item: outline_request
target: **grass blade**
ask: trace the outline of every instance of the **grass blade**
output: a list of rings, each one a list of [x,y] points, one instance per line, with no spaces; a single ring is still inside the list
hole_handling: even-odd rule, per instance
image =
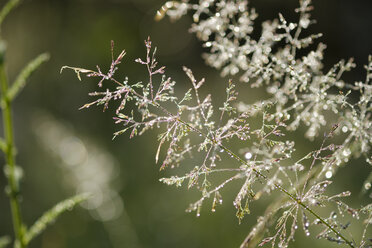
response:
[[[1,25],[6,16],[10,13],[11,10],[17,6],[20,2],[20,0],[9,0],[1,10],[0,13],[0,25]]]
[[[34,238],[40,234],[45,230],[47,226],[51,224],[63,213],[69,210],[71,210],[78,204],[84,201],[88,198],[89,198],[89,194],[82,194],[67,199],[61,202],[56,205],[51,209],[42,215],[30,228],[27,232],[25,236],[25,243],[27,244]]]
[[[15,80],[13,84],[11,86],[8,92],[8,96],[10,100],[13,100],[25,86],[27,78],[42,64],[47,61],[50,57],[48,53],[45,53],[41,54],[26,65]]]

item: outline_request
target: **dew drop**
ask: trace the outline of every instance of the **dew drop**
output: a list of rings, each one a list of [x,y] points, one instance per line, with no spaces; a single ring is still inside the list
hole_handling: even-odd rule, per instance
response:
[[[345,149],[342,154],[346,157],[350,155],[350,153],[351,153],[349,149]]]
[[[337,214],[335,213],[333,213],[332,216],[333,219],[336,219],[337,218]]]
[[[252,153],[248,152],[246,154],[245,152],[245,156],[244,154],[246,160],[250,160],[252,157]]]
[[[300,22],[301,27],[306,29],[309,25],[310,24],[310,20],[308,19],[301,19]]]
[[[347,126],[343,126],[342,128],[342,132],[345,133],[348,131],[348,127]]]
[[[328,179],[332,177],[333,175],[332,171],[328,171],[325,173],[325,177]]]
[[[371,183],[369,182],[365,184],[364,187],[367,191],[368,190],[371,188]]]
[[[169,1],[170,2],[166,2],[165,5],[165,7],[169,9],[170,8],[172,8],[173,4],[173,3]]]

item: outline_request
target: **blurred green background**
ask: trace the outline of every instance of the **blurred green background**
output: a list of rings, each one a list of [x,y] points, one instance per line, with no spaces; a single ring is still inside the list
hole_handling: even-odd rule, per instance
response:
[[[255,204],[250,215],[239,225],[231,201],[225,192],[225,203],[213,215],[206,207],[199,218],[184,212],[189,203],[198,199],[193,192],[166,186],[158,181],[160,177],[171,175],[172,171],[160,172],[154,161],[156,130],[130,141],[125,134],[112,141],[112,133],[119,129],[112,121],[113,109],[104,112],[98,107],[79,112],[78,108],[90,100],[87,93],[96,89],[95,80],[85,79],[80,84],[71,70],[60,75],[59,70],[64,65],[93,68],[98,64],[105,72],[110,62],[110,40],[114,40],[117,53],[126,48],[127,54],[118,73],[121,77],[127,76],[133,81],[146,79],[146,71],[132,60],[144,56],[143,40],[149,36],[158,48],[158,60],[167,67],[167,74],[178,81],[177,89],[184,90],[189,83],[182,71],[182,64],[190,67],[198,78],[207,77],[205,92],[212,91],[218,96],[224,94],[225,78],[220,78],[218,72],[204,65],[200,55],[203,50],[193,34],[187,33],[191,22],[188,16],[172,24],[167,18],[155,23],[153,16],[165,1],[156,0],[25,0],[7,19],[2,28],[2,34],[8,45],[7,61],[9,78],[13,79],[24,65],[38,54],[46,51],[51,54],[51,60],[31,77],[27,86],[15,103],[14,112],[18,164],[23,167],[25,176],[22,182],[22,208],[26,223],[33,223],[42,213],[62,199],[86,189],[95,189],[101,193],[101,198],[86,204],[91,210],[79,208],[64,215],[32,243],[30,247],[54,248],[97,247],[238,247],[245,237],[268,201]],[[354,57],[358,67],[344,78],[350,81],[365,79],[362,65],[366,64],[368,54],[372,54],[372,0],[347,1],[328,0],[315,2],[313,16],[318,22],[311,30],[325,35],[320,39],[328,45],[325,56],[325,70],[340,59]],[[260,16],[257,23],[267,19],[276,18],[279,11],[290,20],[296,20],[292,10],[298,5],[295,0],[252,0],[250,4],[255,7]],[[350,189],[358,194],[367,169],[363,167],[341,169],[339,177],[347,178],[347,183],[334,186],[335,191]],[[12,229],[8,202],[2,189],[0,195],[0,236],[11,233]],[[331,247],[331,243],[302,238],[302,233],[292,247],[309,247],[313,245]],[[304,153],[310,150],[301,136],[298,141]],[[0,173],[0,188],[5,189],[5,177]],[[255,98],[246,91],[247,97]],[[5,158],[0,157],[2,165]]]

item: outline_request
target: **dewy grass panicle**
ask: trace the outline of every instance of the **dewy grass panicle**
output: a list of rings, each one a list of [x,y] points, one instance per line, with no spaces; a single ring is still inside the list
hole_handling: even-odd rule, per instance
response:
[[[178,167],[185,158],[193,159],[194,168],[183,167],[185,175],[159,179],[164,183],[178,187],[186,184],[188,188],[195,188],[200,191],[201,198],[190,205],[187,211],[195,211],[198,217],[203,207],[210,202],[212,213],[223,202],[221,190],[232,182],[241,183],[233,202],[239,222],[250,212],[249,206],[266,194],[270,196],[273,191],[279,191],[283,194],[267,207],[266,216],[260,217],[240,247],[256,247],[270,242],[272,246],[287,247],[301,228],[306,236],[317,233],[316,237],[351,247],[368,247],[372,211],[370,205],[353,208],[342,200],[351,194],[348,190],[331,196],[326,194],[328,186],[335,180],[338,168],[350,160],[362,156],[371,165],[372,123],[371,119],[372,97],[371,75],[372,57],[369,58],[366,81],[349,84],[341,79],[343,73],[355,67],[352,60],[339,62],[327,72],[323,73],[322,64],[324,45],[320,44],[303,57],[298,57],[298,51],[313,44],[320,34],[302,37],[302,32],[315,22],[310,18],[311,4],[310,0],[301,0],[298,10],[299,18],[297,23],[288,22],[280,13],[278,19],[264,22],[261,37],[257,40],[251,38],[257,13],[254,9],[248,7],[248,1],[201,1],[197,5],[186,1],[168,1],[158,13],[158,20],[167,15],[176,20],[188,12],[193,12],[193,23],[191,29],[209,50],[203,55],[207,64],[220,70],[223,76],[240,74],[242,82],[250,82],[251,87],[265,87],[270,97],[251,104],[239,96],[234,82],[230,80],[226,88],[226,101],[217,109],[212,102],[212,94],[202,96],[198,90],[205,83],[205,79],[197,80],[189,68],[184,67],[185,76],[191,81],[190,89],[180,98],[175,95],[175,82],[165,74],[165,67],[158,65],[150,38],[145,41],[146,58],[134,60],[144,66],[148,74],[147,83],[143,81],[132,83],[127,77],[123,82],[114,78],[117,68],[124,56],[124,50],[115,60],[113,56],[109,72],[104,74],[97,65],[97,71],[66,66],[61,69],[73,69],[81,81],[80,74],[99,78],[98,86],[104,90],[89,93],[97,99],[81,107],[86,108],[96,105],[103,105],[105,110],[113,102],[117,102],[114,121],[123,127],[113,137],[128,132],[130,139],[154,128],[160,128],[158,148],[155,157],[157,163],[162,157],[161,169]],[[301,131],[300,127],[306,127],[305,136],[311,141],[320,138],[321,144],[317,150],[309,151],[299,159],[294,159],[295,142],[287,138],[287,134]],[[348,228],[350,224],[344,222],[345,217],[363,226],[363,234],[358,243]],[[247,141],[240,154],[227,146],[227,143]],[[327,218],[322,216],[317,211],[322,207],[334,208]],[[360,99],[355,103],[350,102],[349,95],[354,92],[358,93]],[[332,144],[334,136],[346,137],[341,144]],[[333,125],[328,113],[338,116],[337,124]],[[250,125],[256,119],[262,120],[259,128]],[[225,176],[220,181],[212,176],[218,173]],[[117,87],[112,89],[110,82]],[[273,221],[277,226],[271,228]],[[269,232],[269,237],[263,238]]]

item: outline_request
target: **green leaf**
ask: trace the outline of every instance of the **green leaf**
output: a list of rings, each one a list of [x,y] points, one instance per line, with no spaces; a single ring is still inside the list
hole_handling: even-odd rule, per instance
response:
[[[4,248],[8,245],[10,244],[11,240],[8,236],[2,236],[4,237],[0,237],[0,248]]]
[[[20,2],[20,0],[9,0],[1,10],[0,13],[0,25],[1,25],[6,16],[10,13],[11,10],[17,6]]]
[[[45,53],[41,54],[26,65],[20,73],[14,82],[11,86],[8,92],[8,96],[10,100],[13,100],[25,86],[26,82],[28,78],[39,66],[45,62],[50,58],[49,54]]]
[[[78,204],[84,201],[88,198],[89,198],[89,194],[82,194],[67,199],[61,202],[56,205],[51,209],[42,215],[30,228],[27,232],[25,236],[25,243],[27,244],[34,238],[43,232],[49,224],[51,224],[63,213],[69,210],[71,210]]]

